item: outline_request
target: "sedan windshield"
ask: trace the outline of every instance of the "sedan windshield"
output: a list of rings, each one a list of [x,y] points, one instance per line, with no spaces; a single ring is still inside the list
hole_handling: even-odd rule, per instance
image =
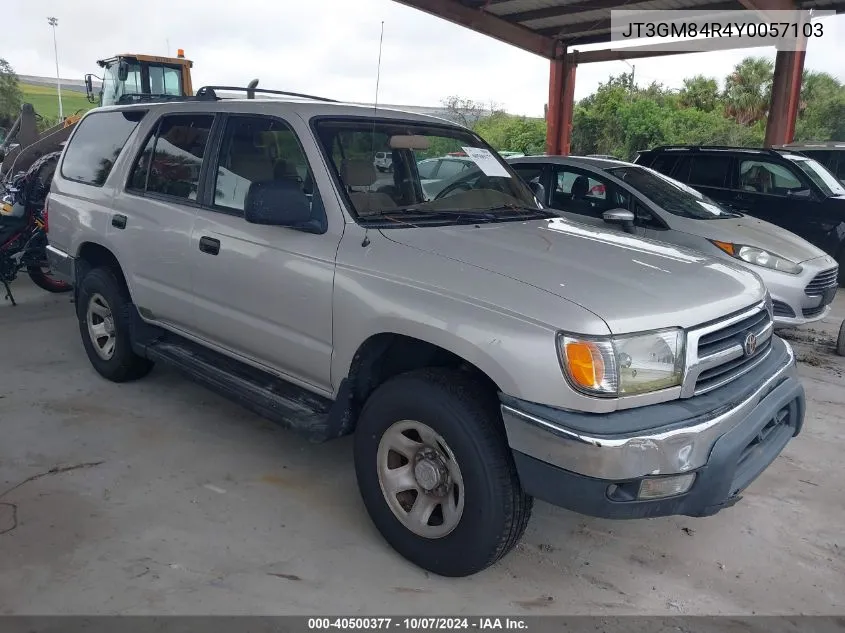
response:
[[[822,190],[827,197],[845,194],[845,189],[835,176],[819,163],[815,160],[800,156],[785,153],[784,157],[793,162]]]
[[[681,217],[706,220],[736,217],[735,213],[730,212],[721,207],[715,202],[694,189],[680,182],[651,169],[633,165],[607,169],[608,172],[622,180],[639,193],[652,201],[667,212]]]
[[[393,222],[392,226],[415,226],[425,223],[485,222],[524,219],[528,216],[547,217],[552,214],[543,210],[533,194],[506,162],[473,133],[459,127],[400,120],[362,118],[320,119],[314,125],[322,149],[347,199],[348,207],[359,222]]]

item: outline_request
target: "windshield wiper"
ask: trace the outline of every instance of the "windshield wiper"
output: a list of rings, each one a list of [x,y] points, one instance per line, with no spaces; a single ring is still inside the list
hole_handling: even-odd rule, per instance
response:
[[[494,221],[498,217],[486,210],[435,209],[420,208],[411,206],[413,207],[402,207],[390,209],[382,209],[368,214],[363,217],[381,217],[393,215],[410,215],[421,216],[429,218],[444,217],[455,218],[455,220],[466,219],[474,221]]]

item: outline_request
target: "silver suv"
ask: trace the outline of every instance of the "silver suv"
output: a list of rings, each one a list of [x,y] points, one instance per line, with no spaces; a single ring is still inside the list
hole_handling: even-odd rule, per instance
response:
[[[354,466],[365,507],[385,539],[407,559],[438,574],[458,577],[480,571],[505,555],[524,533],[535,497],[590,515],[622,519],[672,515],[707,516],[731,505],[801,429],[805,398],[789,345],[773,335],[771,306],[759,277],[732,264],[660,242],[569,222],[546,211],[507,163],[473,132],[437,118],[305,98],[222,100],[205,88],[192,100],[94,109],[75,128],[56,172],[48,204],[51,265],[74,284],[80,333],[90,362],[103,377],[118,382],[142,378],[156,362],[168,363],[269,418],[320,441],[354,433]],[[418,161],[460,150],[473,159],[479,178],[452,183],[428,201],[419,182]],[[391,153],[393,173],[380,176],[373,166],[375,152]]]

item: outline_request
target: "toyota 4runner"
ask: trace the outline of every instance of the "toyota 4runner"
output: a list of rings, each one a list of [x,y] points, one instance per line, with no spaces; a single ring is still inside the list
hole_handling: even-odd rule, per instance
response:
[[[759,277],[734,265],[660,242],[569,222],[546,211],[515,173],[476,133],[437,118],[297,96],[222,100],[208,87],[181,101],[98,108],[84,115],[65,148],[48,197],[49,252],[52,269],[74,284],[76,312],[84,349],[97,372],[115,382],[142,378],[156,362],[167,363],[268,418],[322,441],[353,433],[355,470],[364,505],[385,539],[407,559],[440,575],[463,576],[485,568],[506,554],[524,533],[535,497],[590,515],[621,519],[672,515],[707,516],[731,505],[802,428],[804,397],[790,346],[773,334],[771,304]],[[427,199],[420,184],[417,161],[460,151],[473,160],[478,177],[460,180]],[[374,167],[374,153],[390,153],[393,172],[381,175]]]

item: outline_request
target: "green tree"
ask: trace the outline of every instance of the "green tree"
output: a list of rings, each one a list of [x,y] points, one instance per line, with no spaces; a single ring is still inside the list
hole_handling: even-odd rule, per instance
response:
[[[13,123],[18,116],[22,102],[22,94],[19,86],[18,77],[9,63],[4,59],[0,58],[0,126],[7,127]]]
[[[845,87],[837,79],[826,73],[809,71],[805,71],[803,76],[799,117],[796,123],[795,140],[845,140]]]
[[[726,79],[724,95],[726,106],[726,113],[738,123],[745,125],[752,125],[765,118],[769,108],[773,78],[773,62],[765,58],[748,57],[742,60]]]
[[[716,79],[701,75],[697,75],[691,78],[684,79],[683,86],[679,94],[679,103],[684,107],[697,109],[706,112],[711,112],[716,109],[720,102],[719,87]]]

